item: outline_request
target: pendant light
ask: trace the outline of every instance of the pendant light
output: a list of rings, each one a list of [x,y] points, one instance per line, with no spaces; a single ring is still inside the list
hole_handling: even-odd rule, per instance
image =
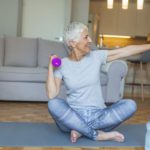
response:
[[[113,0],[107,0],[107,7],[108,9],[112,9],[113,7]]]

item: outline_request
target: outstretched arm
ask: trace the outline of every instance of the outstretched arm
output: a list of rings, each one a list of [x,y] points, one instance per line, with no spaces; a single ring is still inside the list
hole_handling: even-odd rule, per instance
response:
[[[150,44],[144,44],[142,45],[133,45],[127,46],[123,48],[121,48],[114,50],[108,50],[108,56],[107,61],[110,61],[126,57],[142,53],[146,51],[150,50]]]

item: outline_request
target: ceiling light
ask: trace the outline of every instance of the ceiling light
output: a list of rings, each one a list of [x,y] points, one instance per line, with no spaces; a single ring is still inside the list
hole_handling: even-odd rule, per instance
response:
[[[143,8],[144,0],[137,0],[137,8],[138,10],[142,10]]]
[[[113,0],[107,0],[107,7],[108,9],[112,9],[113,7]]]
[[[128,0],[122,0],[122,9],[128,9]]]

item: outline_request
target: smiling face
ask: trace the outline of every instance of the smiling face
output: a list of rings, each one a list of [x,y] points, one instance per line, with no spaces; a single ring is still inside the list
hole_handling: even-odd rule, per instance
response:
[[[80,39],[76,41],[72,41],[71,44],[72,48],[77,51],[83,54],[85,54],[89,52],[90,50],[90,45],[92,41],[90,37],[89,36],[88,29],[86,28],[85,27],[81,33]]]

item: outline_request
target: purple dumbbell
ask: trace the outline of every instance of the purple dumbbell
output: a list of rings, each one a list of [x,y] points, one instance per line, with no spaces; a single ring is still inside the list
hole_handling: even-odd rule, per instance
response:
[[[56,57],[52,59],[52,65],[55,67],[59,67],[61,64],[61,59],[57,57]]]

